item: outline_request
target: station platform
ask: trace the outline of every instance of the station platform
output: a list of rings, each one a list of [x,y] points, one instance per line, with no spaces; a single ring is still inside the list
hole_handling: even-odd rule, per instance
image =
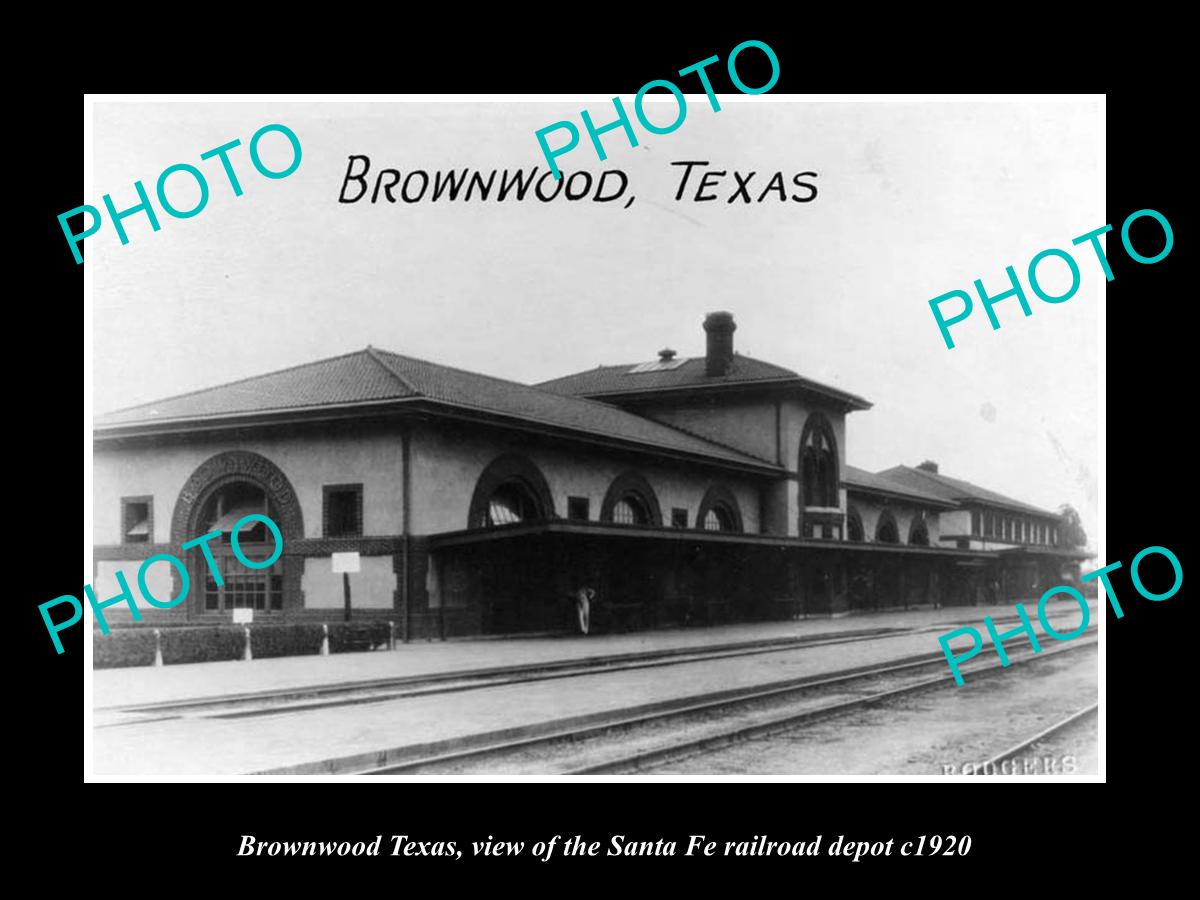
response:
[[[914,632],[937,627],[944,631],[970,624],[982,630],[983,617],[991,615],[996,622],[1016,620],[1013,604],[985,607],[952,607],[857,613],[839,617],[667,629],[615,634],[470,639],[396,644],[396,649],[319,656],[311,655],[252,660],[95,670],[92,674],[94,709],[172,702],[237,694],[306,688],[375,680],[534,665],[569,660],[582,661],[616,655],[744,645],[787,639],[816,640],[836,636]],[[1079,621],[1076,609],[1063,604],[1068,621]],[[1092,601],[1092,623],[1096,622],[1096,607]],[[935,636],[929,642],[933,651],[937,649]]]

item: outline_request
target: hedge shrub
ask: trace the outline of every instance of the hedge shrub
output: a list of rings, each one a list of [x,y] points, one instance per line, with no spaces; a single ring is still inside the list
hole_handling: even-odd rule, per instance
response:
[[[242,659],[244,654],[244,635],[242,626],[205,626],[193,628],[165,628],[161,630],[163,659],[166,665],[187,663],[232,660]]]
[[[250,626],[252,657],[256,659],[288,656],[316,654],[320,652],[324,630],[320,624],[295,623],[283,625]]]
[[[163,661],[166,665],[243,659],[245,651],[244,627],[239,625],[193,626],[160,629]],[[321,623],[290,623],[275,625],[250,625],[252,659],[319,654],[324,634]],[[94,668],[110,668],[153,665],[155,656],[154,629],[146,627],[114,630],[108,635],[93,631]],[[354,652],[386,647],[389,639],[389,624],[385,621],[328,623],[330,653]]]
[[[97,630],[93,631],[93,668],[110,668],[153,665],[155,657],[155,639],[152,629],[120,629],[104,635]]]

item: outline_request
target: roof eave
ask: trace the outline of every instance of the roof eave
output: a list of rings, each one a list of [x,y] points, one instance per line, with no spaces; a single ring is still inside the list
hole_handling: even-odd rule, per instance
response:
[[[352,418],[361,415],[363,411],[387,412],[401,410],[422,398],[409,397],[341,404],[322,404],[304,407],[289,407],[277,409],[171,418],[159,418],[107,424],[102,423],[93,425],[93,438],[97,440],[210,431],[223,429],[285,424],[292,422]]]
[[[1056,512],[1048,511],[1021,504],[1017,502],[1008,503],[998,502],[969,495],[956,498],[959,504],[965,507],[972,506],[991,507],[1025,515],[1035,515],[1050,519],[1061,519],[1061,515]]]
[[[578,440],[595,445],[620,448],[758,475],[782,476],[787,474],[784,468],[770,463],[722,458],[631,439],[599,435],[587,431],[423,397],[411,397],[370,402],[195,417],[134,422],[95,426],[92,435],[97,442],[127,438],[210,432],[235,428],[267,427],[303,422],[313,422],[356,418],[364,412],[395,413],[423,412],[448,418],[495,424],[501,422],[508,427]]]

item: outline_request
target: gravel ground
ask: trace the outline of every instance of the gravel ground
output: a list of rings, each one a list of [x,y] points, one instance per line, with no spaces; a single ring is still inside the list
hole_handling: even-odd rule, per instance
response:
[[[962,687],[914,695],[873,708],[649,770],[646,774],[714,775],[719,774],[892,774],[903,775],[962,774],[965,764],[969,775],[975,766],[1097,700],[1096,649],[1089,649],[968,683]],[[1098,774],[1096,719],[1091,718],[1031,749],[1006,774],[1065,774]]]

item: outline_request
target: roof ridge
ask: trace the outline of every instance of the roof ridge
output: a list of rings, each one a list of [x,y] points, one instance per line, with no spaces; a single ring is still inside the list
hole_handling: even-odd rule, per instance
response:
[[[503,384],[524,388],[562,400],[593,404],[632,415],[636,415],[617,405],[574,395],[566,395],[547,390],[538,386],[445,364],[384,350],[382,352],[426,365],[449,370]],[[637,416],[643,419],[647,417]]]
[[[1034,504],[1004,494],[963,479],[901,464],[891,469],[901,468],[921,475],[942,487],[961,493],[955,499],[999,505],[1004,505],[1023,508],[1027,513],[1032,512],[1045,516],[1053,516],[1057,514]],[[999,499],[990,499],[971,492],[979,492]],[[964,488],[959,485],[966,485],[966,493]]]
[[[916,498],[929,500],[949,506],[958,506],[958,500],[945,498],[934,493],[925,488],[911,485],[880,472],[875,472],[847,463],[843,469],[848,470],[853,469],[861,480],[854,482],[857,486],[872,490],[886,490]],[[842,483],[849,485],[851,480],[857,476],[849,471],[843,471]]]
[[[582,370],[553,378],[538,383],[539,385],[550,384],[561,381],[592,373],[598,370],[626,370],[652,360],[642,360],[637,362],[614,364],[601,364],[594,368]],[[784,366],[744,354],[735,351],[734,359],[741,358],[760,365],[767,366],[788,373],[787,375],[774,376],[778,378],[798,378],[805,379],[802,375]],[[682,357],[684,363],[702,361],[706,359],[704,355]]]
[[[400,382],[400,384],[418,396],[426,396],[423,392],[419,390],[405,377],[394,369],[388,361],[384,359],[379,355],[379,351],[368,344],[365,353],[386,371]],[[385,353],[390,352],[385,350]]]
[[[98,416],[107,416],[127,412],[141,408],[189,397],[219,389],[232,387],[243,383],[281,374],[330,362],[363,353],[362,349],[349,352],[258,374],[173,395],[106,411]]]

